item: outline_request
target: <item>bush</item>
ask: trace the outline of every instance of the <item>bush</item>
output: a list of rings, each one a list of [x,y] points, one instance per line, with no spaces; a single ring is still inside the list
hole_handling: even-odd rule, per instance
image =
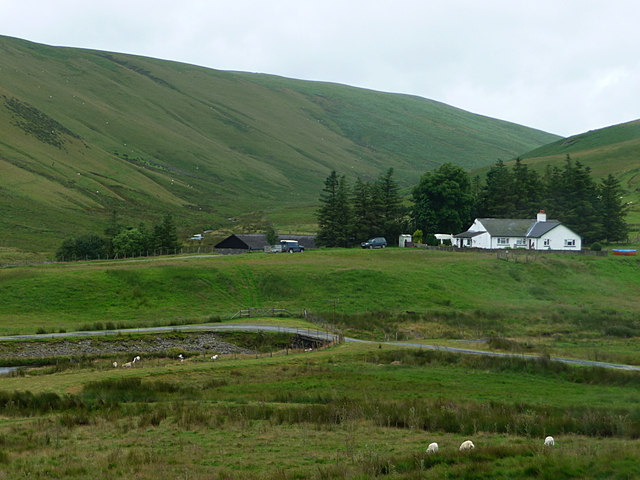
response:
[[[430,246],[438,246],[439,242],[437,238],[436,238],[434,234],[426,234],[424,238],[424,243]]]
[[[595,242],[591,245],[591,250],[594,251],[601,251],[602,249],[601,243]]]

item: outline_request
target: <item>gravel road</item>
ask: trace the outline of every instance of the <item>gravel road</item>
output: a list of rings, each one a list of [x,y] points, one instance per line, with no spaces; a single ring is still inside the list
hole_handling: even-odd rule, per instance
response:
[[[244,324],[203,324],[199,325],[192,325],[142,328],[101,331],[92,331],[30,335],[0,336],[0,342],[16,340],[31,340],[49,338],[62,338],[85,337],[109,335],[123,335],[135,333],[163,333],[175,331],[186,332],[244,331],[263,331],[295,334],[319,340],[328,341],[337,340],[336,336],[325,331],[303,328],[272,325]],[[530,359],[540,358],[534,355],[526,355],[498,352],[492,352],[461,348],[405,342],[383,342],[364,340],[348,337],[344,337],[344,342],[357,343],[368,343],[413,348],[419,348],[463,354],[481,355],[499,357]],[[550,361],[576,365],[633,371],[640,371],[640,366],[627,365],[604,362],[557,357],[550,357]]]

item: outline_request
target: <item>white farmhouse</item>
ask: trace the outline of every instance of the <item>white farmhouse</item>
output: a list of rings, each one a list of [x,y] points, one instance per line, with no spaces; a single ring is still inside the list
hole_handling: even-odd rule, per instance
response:
[[[580,236],[556,220],[547,220],[545,211],[541,210],[537,215],[537,219],[509,219],[477,218],[467,231],[453,236],[452,245],[461,248],[465,247],[489,249],[518,248],[533,250],[550,250],[579,251],[582,247],[582,240]]]

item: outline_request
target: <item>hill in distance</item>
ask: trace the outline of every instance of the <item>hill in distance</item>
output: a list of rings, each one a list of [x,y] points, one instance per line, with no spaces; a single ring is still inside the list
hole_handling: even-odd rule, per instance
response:
[[[591,131],[559,140],[533,150],[520,156],[524,163],[542,173],[548,164],[560,168],[565,164],[567,155],[574,161],[578,161],[591,169],[594,178],[601,179],[611,174],[619,180],[624,191],[623,201],[629,204],[627,220],[635,236],[640,229],[640,120],[634,121]]]
[[[335,84],[293,80],[266,75],[220,71],[184,64],[116,53],[47,46],[0,35],[0,195],[3,214],[0,220],[1,246],[52,252],[64,238],[82,233],[101,233],[112,211],[131,224],[158,222],[165,213],[172,213],[184,234],[232,225],[226,218],[256,211],[266,211],[280,231],[313,230],[313,213],[324,180],[333,168],[353,179],[372,180],[392,166],[401,187],[416,184],[421,174],[448,161],[469,169],[490,165],[500,158],[509,159],[558,139],[555,135],[475,114],[424,98],[371,91]]]

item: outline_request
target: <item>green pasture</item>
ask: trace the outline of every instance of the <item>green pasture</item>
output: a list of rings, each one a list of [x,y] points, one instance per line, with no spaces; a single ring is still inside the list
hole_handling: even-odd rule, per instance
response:
[[[360,250],[317,250],[298,255],[286,255],[257,253],[233,256],[166,258],[138,261],[120,261],[56,264],[0,269],[0,333],[5,335],[185,324],[229,320],[237,311],[251,307],[285,309],[295,316],[307,309],[317,321],[338,326],[344,334],[377,340],[392,339],[448,343],[456,340],[495,339],[487,348],[519,352],[573,356],[638,364],[638,351],[634,343],[640,331],[636,312],[640,309],[638,265],[634,257],[563,255],[519,256],[518,262],[499,260],[494,253],[458,253],[442,251],[392,248],[378,251]]]
[[[217,478],[224,479],[309,478],[315,479],[370,478],[632,478],[640,473],[637,457],[640,422],[638,378],[636,374],[565,366],[546,362],[483,358],[349,343],[307,353],[263,355],[259,358],[224,356],[214,363],[195,356],[182,363],[168,358],[143,358],[141,365],[131,369],[113,369],[110,360],[90,359],[58,370],[46,367],[0,380],[0,478],[39,476],[62,478]],[[472,438],[477,448],[466,455],[457,451],[459,443]],[[436,456],[425,455],[426,446],[435,440],[441,447]],[[541,445],[547,434],[554,435],[557,444],[552,450]]]

